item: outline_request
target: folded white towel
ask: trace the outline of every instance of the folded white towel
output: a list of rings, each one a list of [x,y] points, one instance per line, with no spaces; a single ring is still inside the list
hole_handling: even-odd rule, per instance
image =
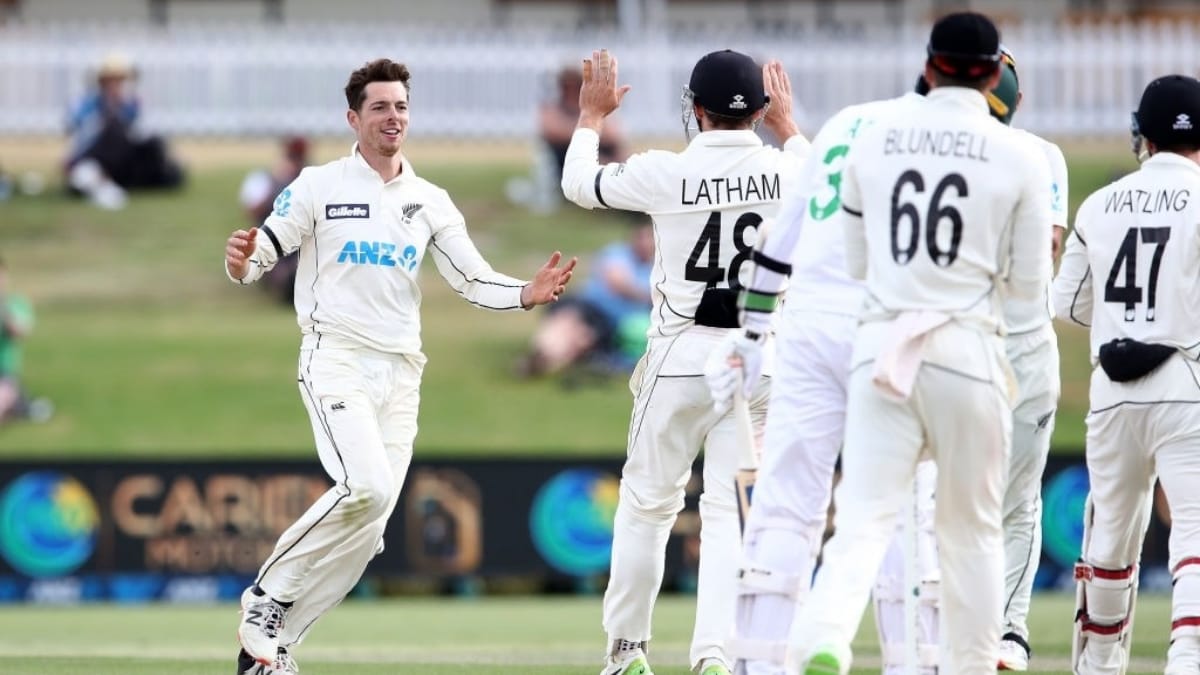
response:
[[[930,332],[950,321],[953,317],[946,313],[930,311],[901,312],[891,323],[891,331],[876,357],[872,377],[874,384],[887,394],[902,401],[907,399],[911,394],[917,373],[924,357],[925,340]]]

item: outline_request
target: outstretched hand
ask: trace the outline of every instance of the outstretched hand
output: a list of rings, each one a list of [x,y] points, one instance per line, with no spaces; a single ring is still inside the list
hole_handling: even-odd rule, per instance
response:
[[[578,259],[574,256],[561,267],[557,266],[562,259],[561,252],[556,251],[538,271],[533,278],[521,291],[521,306],[526,309],[556,301],[564,291],[571,278]]]
[[[794,121],[793,94],[789,76],[780,61],[772,60],[765,63],[762,68],[765,93],[769,96],[770,103],[764,114],[763,124],[776,135],[781,143],[800,133],[798,126]]]
[[[249,273],[249,258],[254,252],[256,245],[256,235],[259,228],[252,228],[248,231],[239,229],[233,232],[228,239],[226,248],[225,261],[228,271],[233,278],[241,280]]]
[[[616,57],[612,55],[605,49],[592,52],[592,57],[583,60],[582,71],[582,83],[579,100],[580,110],[579,126],[589,127],[599,131],[605,118],[619,107],[625,94],[630,90],[632,86],[618,84],[618,65]]]

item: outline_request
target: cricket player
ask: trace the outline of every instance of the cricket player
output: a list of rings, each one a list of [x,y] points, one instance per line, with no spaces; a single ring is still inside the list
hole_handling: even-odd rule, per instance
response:
[[[353,72],[346,86],[347,120],[357,140],[349,156],[306,170],[276,198],[274,210],[261,227],[233,232],[227,243],[224,266],[231,281],[252,284],[285,255],[300,250],[295,303],[302,338],[298,378],[300,394],[311,420],[321,463],[335,484],[284,533],[241,600],[239,673],[295,673],[291,649],[319,616],[341,600],[358,581],[369,560],[382,548],[382,536],[410,463],[417,422],[420,378],[425,359],[421,351],[418,270],[427,249],[444,279],[469,303],[491,310],[523,310],[558,299],[572,275],[575,259],[560,267],[557,251],[528,283],[493,271],[472,243],[461,215],[445,191],[418,176],[401,151],[409,126],[409,70],[402,64],[380,58]]]
[[[1016,380],[1018,394],[1013,413],[1009,471],[1003,500],[1005,557],[1004,625],[998,664],[1001,670],[1027,671],[1030,652],[1027,619],[1033,583],[1041,554],[1041,480],[1047,459],[1060,387],[1057,341],[1053,328],[1048,282],[1034,301],[1011,297],[1004,302],[1005,350]],[[1052,257],[1057,254],[1067,222],[1068,177],[1065,159],[1058,146],[1024,130],[1017,131],[1042,152],[1051,177],[1049,208],[1053,216]],[[898,540],[887,555],[875,592],[877,617],[901,617],[903,604],[903,559]],[[1000,80],[987,96],[992,116],[1009,125],[1022,100],[1016,63],[1012,53],[1003,47]],[[887,618],[878,622],[882,633],[891,633],[896,639],[884,639],[885,666],[890,643],[893,650],[901,648],[906,627],[900,624],[889,630]],[[937,575],[927,567],[931,564],[937,569],[936,551],[921,545],[921,582],[926,582]]]
[[[1004,313],[1006,325],[1005,350],[1016,380],[1018,395],[1012,415],[1012,441],[1007,482],[1003,500],[1003,528],[1005,552],[1005,588],[1003,614],[1004,620],[999,662],[1000,670],[1027,671],[1030,652],[1027,620],[1033,585],[1041,555],[1041,489],[1061,387],[1057,339],[1053,328],[1048,282],[1033,301],[1013,297],[1005,302]],[[1017,131],[1042,152],[1050,174],[1050,210],[1052,217],[1052,258],[1057,257],[1068,222],[1069,185],[1066,161],[1060,147],[1027,131]],[[988,96],[993,115],[1009,125],[1023,98],[1015,59],[1009,51],[1002,50],[1001,80]]]
[[[845,408],[853,342],[864,297],[862,283],[846,272],[844,233],[828,224],[840,208],[842,173],[846,156],[856,139],[893,103],[921,96],[915,91],[898,98],[850,106],[838,112],[817,132],[796,189],[786,192],[775,227],[761,239],[752,257],[752,281],[741,293],[742,330],[729,335],[710,355],[705,374],[717,409],[727,409],[739,382],[756,383],[766,356],[761,339],[746,336],[766,335],[772,328],[772,314],[785,290],[788,296],[775,323],[775,367],[763,439],[764,446],[751,508],[745,526],[735,633],[728,649],[737,660],[735,672],[745,675],[777,675],[782,672],[787,635],[796,607],[807,593],[825,532],[834,469],[844,434]]]
[[[866,279],[866,299],[854,345],[848,394],[842,480],[836,491],[836,531],[825,548],[814,586],[790,629],[788,672],[845,675],[851,666],[850,647],[902,503],[908,500],[918,460],[927,455],[937,463],[935,524],[941,568],[940,671],[960,675],[993,673],[997,665],[1003,601],[1002,499],[1007,469],[1015,388],[1004,350],[1004,298],[1038,299],[1050,275],[1050,178],[1043,155],[1017,132],[991,119],[986,95],[1000,80],[999,32],[990,20],[977,13],[956,13],[937,21],[931,33],[924,77],[932,88],[926,97],[897,103],[861,135],[850,150],[842,173],[840,225],[845,228],[847,265],[852,276]]]
[[[650,675],[645,646],[651,637],[651,613],[662,580],[666,541],[684,499],[684,489],[697,454],[704,447],[704,491],[700,499],[701,537],[696,622],[689,665],[701,675],[725,675],[731,662],[724,645],[733,628],[739,531],[734,485],[739,442],[732,410],[716,411],[702,376],[708,353],[737,326],[736,292],[743,285],[758,232],[775,220],[782,188],[796,179],[808,144],[791,117],[791,85],[778,62],[761,67],[746,55],[728,50],[710,53],[697,61],[684,96],[685,130],[693,115],[699,132],[683,152],[652,151],[632,156],[625,163],[602,166],[597,163],[597,141],[605,116],[617,108],[628,87],[618,85],[616,59],[601,50],[585,61],[579,124],[568,151],[561,184],[566,198],[582,206],[644,211],[652,217],[656,239],[652,313],[647,352],[630,380],[635,399],[615,521],[610,581],[604,600],[604,626],[610,642],[603,675]],[[749,400],[755,425],[761,426],[769,387],[765,377],[755,382]],[[761,120],[784,144],[784,151],[765,146],[753,130]]]
[[[1124,674],[1128,661],[1138,563],[1155,478],[1161,482],[1172,516],[1168,558],[1173,577],[1171,641],[1165,674],[1176,675],[1200,670],[1200,498],[1196,491],[1200,461],[1200,317],[1200,161],[1200,81],[1180,74],[1154,79],[1144,91],[1133,120],[1134,151],[1143,161],[1139,170],[1091,194],[1080,207],[1052,293],[1058,319],[1090,327],[1091,359],[1095,367],[1090,383],[1086,454],[1092,510],[1075,576],[1082,587],[1077,611],[1074,671],[1080,675]]]
[[[833,117],[815,137],[800,191],[786,196],[777,226],[760,243],[756,257],[792,261],[792,281],[776,332],[776,368],[766,426],[764,455],[745,538],[737,637],[730,648],[745,654],[745,672],[758,675],[782,673],[782,651],[797,596],[804,598],[824,528],[832,474],[844,427],[845,398],[857,312],[846,310],[862,305],[861,283],[846,274],[842,233],[818,225],[837,211],[842,162],[854,138],[890,100],[849,107]],[[1012,466],[1005,504],[1005,534],[1007,558],[1006,631],[1016,633],[1019,643],[1006,635],[1000,650],[1018,648],[1007,664],[1028,662],[1025,618],[1040,546],[1037,537],[1040,478],[1050,434],[1030,425],[1038,434],[1022,438],[1020,417],[1015,413]],[[939,575],[933,529],[933,496],[936,470],[930,461],[918,466],[914,552],[919,595],[917,672],[934,673],[937,665],[937,590]],[[890,547],[872,593],[885,673],[906,672],[904,609],[905,585],[902,532]],[[1057,397],[1057,352],[1049,317],[1048,286],[1037,303],[1007,302],[1005,316],[1012,327],[1029,305],[1050,339],[1037,341],[1035,354],[1048,351],[1053,360],[1045,369],[1016,367],[1022,402]],[[744,330],[764,330],[788,278],[756,264],[751,285],[742,292]],[[1021,99],[1012,53],[1002,48],[1003,69],[998,84],[987,96],[992,116],[1008,124]],[[1052,206],[1058,223],[1065,223],[1066,165],[1058,146],[1029,135],[1045,151],[1054,180]],[[738,371],[716,350],[708,374],[716,401],[728,401]],[[749,367],[761,361],[758,343],[732,336],[727,352]],[[1005,340],[1021,364],[1028,359],[1027,338],[1017,335]],[[907,98],[929,92],[923,75]],[[1013,493],[1027,496],[1028,500],[1008,500]],[[1062,232],[1056,223],[1056,242]]]

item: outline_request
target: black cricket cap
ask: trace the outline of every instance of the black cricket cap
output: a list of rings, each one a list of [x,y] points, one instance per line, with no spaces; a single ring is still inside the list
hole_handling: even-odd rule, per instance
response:
[[[693,101],[707,111],[714,114],[734,118],[748,117],[764,107],[768,100],[764,86],[761,67],[749,56],[729,49],[707,54],[697,62],[692,72],[688,86],[693,95]]]
[[[976,80],[992,75],[998,68],[1001,60],[1000,34],[994,23],[986,16],[973,12],[961,12],[947,15],[938,20],[933,27],[927,47],[928,61],[936,71],[946,76],[964,80]]]
[[[1189,76],[1173,74],[1154,79],[1145,89],[1134,117],[1138,133],[1157,145],[1170,147],[1179,144],[1191,145],[1200,144],[1200,81]]]

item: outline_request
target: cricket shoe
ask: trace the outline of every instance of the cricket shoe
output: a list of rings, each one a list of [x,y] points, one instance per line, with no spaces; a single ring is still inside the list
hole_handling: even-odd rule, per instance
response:
[[[720,660],[713,658],[708,658],[702,660],[696,671],[698,675],[731,675],[731,670]]]
[[[258,662],[243,648],[239,653],[237,660],[237,675],[270,675],[271,671],[268,667]]]
[[[269,675],[298,675],[300,671],[299,667],[294,659],[286,648],[281,646],[278,650],[278,652]]]
[[[605,666],[600,675],[653,675],[648,663],[645,652],[645,642],[633,643],[623,640],[618,640],[612,653],[607,658]]]
[[[840,647],[826,644],[818,647],[809,654],[802,667],[802,675],[848,675],[850,666],[851,656],[849,648],[845,646]]]
[[[277,655],[272,665],[268,666],[259,663],[243,649],[239,652],[237,675],[299,675],[299,667],[286,648],[279,647]]]
[[[246,589],[241,596],[241,621],[238,627],[238,637],[243,650],[256,662],[269,667],[273,666],[278,653],[278,636],[283,627],[283,623],[289,606],[280,603],[269,596],[255,584]]]
[[[1017,671],[1027,671],[1031,650],[1026,640],[1016,633],[1010,632],[1004,635],[1000,643],[999,649],[998,670]]]

